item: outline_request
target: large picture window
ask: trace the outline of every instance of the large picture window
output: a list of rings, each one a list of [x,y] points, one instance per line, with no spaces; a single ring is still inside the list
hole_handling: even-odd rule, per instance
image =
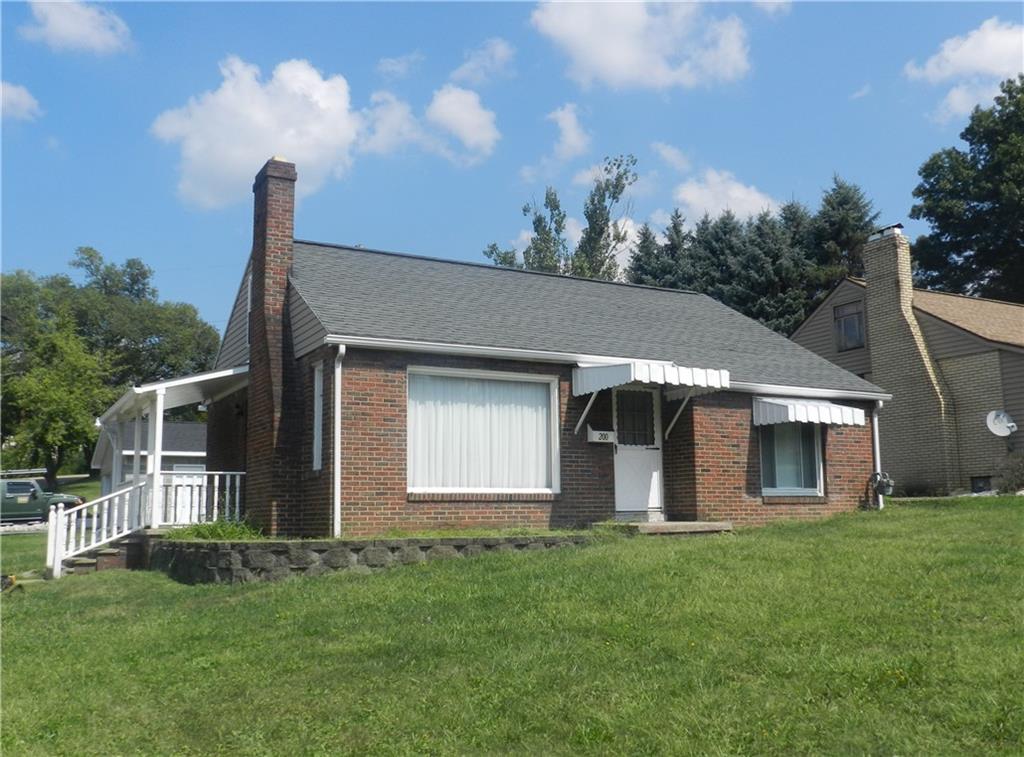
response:
[[[782,423],[782,424],[760,426],[760,439],[763,494],[767,496],[813,496],[822,494],[822,463],[820,425],[808,423]]]
[[[413,492],[471,491],[486,492],[558,492],[558,386],[556,377],[448,369],[410,368],[408,378],[407,450],[408,458],[408,488]]]

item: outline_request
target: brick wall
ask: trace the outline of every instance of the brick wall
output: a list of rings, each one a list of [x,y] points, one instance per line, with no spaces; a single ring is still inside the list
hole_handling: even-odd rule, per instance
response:
[[[571,396],[571,367],[542,364],[350,349],[344,359],[342,386],[342,528],[345,536],[370,535],[393,529],[426,529],[440,527],[577,525],[610,518],[615,514],[612,446],[587,443],[584,428],[577,437],[572,431],[589,398]],[[470,495],[408,494],[407,489],[406,450],[406,372],[409,365],[426,365],[559,375],[560,395],[561,494],[554,495]],[[601,392],[587,419],[594,428],[611,428],[611,392]]]
[[[669,442],[679,434],[678,441],[666,446],[666,511],[684,519],[721,520],[752,524],[768,522],[780,518],[812,518],[856,509],[871,503],[868,484],[873,467],[870,419],[871,407],[863,404],[869,422],[863,427],[822,426],[825,475],[824,497],[766,498],[761,495],[760,449],[758,432],[752,421],[752,395],[723,392],[695,398],[679,420]],[[684,464],[673,472],[674,463],[670,456]],[[692,468],[685,465],[692,456]]]
[[[212,471],[246,471],[246,439],[247,390],[243,389],[213,403],[208,407],[206,440],[207,446],[206,469]]]
[[[930,354],[912,306],[913,295],[909,243],[901,234],[892,234],[869,241],[864,247],[863,256],[865,266],[867,315],[871,328],[869,345],[873,382],[892,393],[893,397],[882,412],[879,425],[883,465],[895,478],[899,489],[912,491],[950,491],[960,480],[955,415],[952,399],[939,370]]]

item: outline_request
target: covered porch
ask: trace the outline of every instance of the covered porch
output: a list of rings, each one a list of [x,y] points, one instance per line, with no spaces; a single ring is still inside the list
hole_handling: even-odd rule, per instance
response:
[[[167,470],[164,464],[164,417],[166,412],[176,408],[212,402],[248,386],[248,368],[243,366],[133,387],[125,392],[97,421],[101,434],[107,434],[115,451],[127,449],[128,440],[120,437],[130,428],[133,453],[127,468],[121,454],[114,454],[110,493],[68,510],[61,505],[50,509],[46,567],[52,576],[59,577],[63,560],[114,541],[140,529],[208,522],[220,519],[237,520],[245,514],[244,470]],[[144,454],[142,434],[145,425],[148,434]]]

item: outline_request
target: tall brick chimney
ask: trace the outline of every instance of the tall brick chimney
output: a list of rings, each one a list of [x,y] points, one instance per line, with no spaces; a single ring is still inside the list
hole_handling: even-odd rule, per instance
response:
[[[930,353],[913,310],[913,283],[909,242],[898,224],[880,229],[870,236],[863,249],[866,285],[866,309],[872,382],[892,393],[894,397],[879,416],[883,466],[894,474],[898,487],[914,490],[937,488],[949,491],[960,481],[954,410],[950,394]],[[945,481],[936,481],[932,472],[936,460],[944,461]]]
[[[289,337],[285,332],[287,280],[293,262],[295,165],[275,156],[266,163],[257,175],[253,186],[254,200],[253,242],[251,256],[251,303],[249,329],[250,350],[246,452],[246,508],[253,521],[271,535],[278,533],[294,489],[289,483],[294,473],[288,463],[289,447],[282,434],[283,387],[291,362]]]

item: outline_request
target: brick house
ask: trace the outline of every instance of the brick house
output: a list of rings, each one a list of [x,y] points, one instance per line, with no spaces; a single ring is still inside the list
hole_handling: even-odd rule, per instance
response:
[[[873,505],[869,480],[878,465],[875,418],[887,393],[704,295],[296,240],[294,232],[295,165],[272,158],[256,176],[253,246],[235,298],[214,372],[132,390],[101,419],[159,417],[165,408],[203,400],[208,406],[207,469],[241,482],[247,516],[270,534],[354,536],[402,530],[466,526],[574,526],[607,519],[768,521],[780,517],[807,518]],[[171,497],[157,451],[148,461],[154,496]],[[151,512],[169,512],[166,500]],[[224,501],[223,488],[208,501]]]
[[[893,398],[882,415],[879,430],[886,468],[895,478],[898,488],[909,493],[989,490],[1008,453],[1024,447],[1020,432],[1004,438],[989,432],[986,421],[989,412],[1001,409],[1024,425],[1024,305],[913,288],[910,245],[897,224],[875,233],[863,249],[865,277],[844,279],[794,333],[791,340],[892,393]]]

